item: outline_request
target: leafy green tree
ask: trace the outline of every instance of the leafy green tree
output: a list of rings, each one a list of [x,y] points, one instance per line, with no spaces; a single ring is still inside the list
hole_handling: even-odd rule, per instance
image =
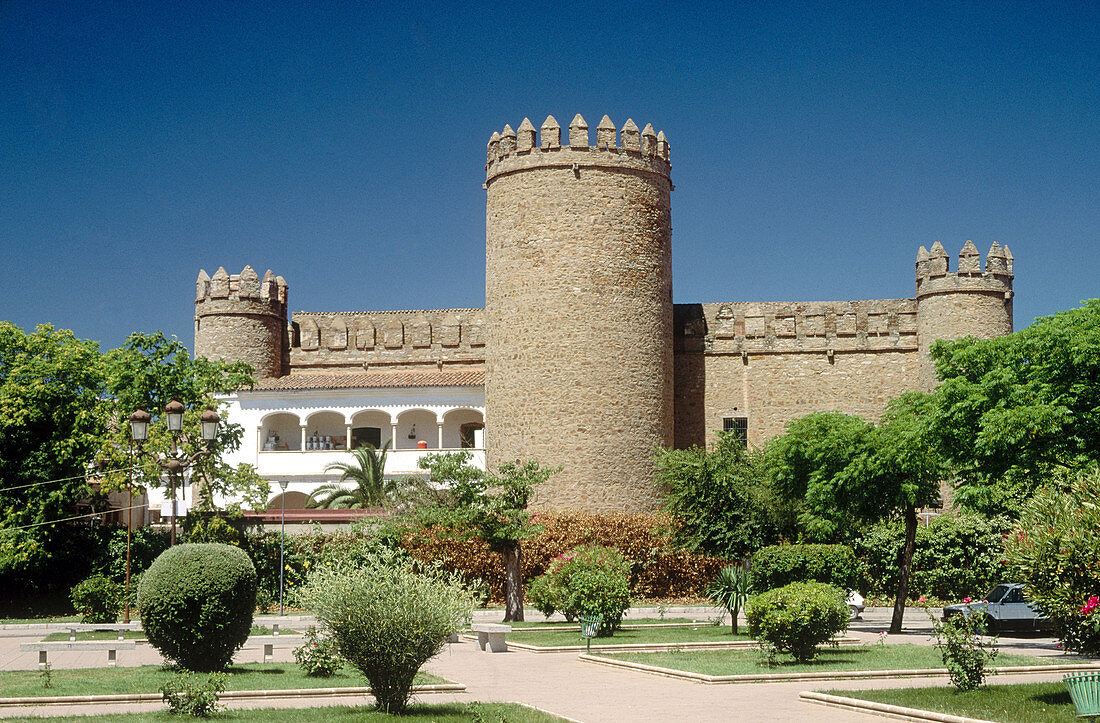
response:
[[[795,534],[796,506],[779,498],[770,483],[764,457],[761,453],[749,450],[731,433],[719,433],[714,448],[658,449],[656,460],[659,480],[666,492],[665,510],[676,521],[675,538],[680,545],[712,555],[727,557],[742,557],[764,546]]]
[[[746,564],[737,564],[723,567],[708,588],[707,595],[708,599],[725,608],[731,615],[731,631],[735,636],[738,632],[738,614],[752,593],[752,573]]]
[[[787,433],[773,440],[768,451],[778,488],[789,497],[803,500],[804,508],[801,519],[805,527],[818,533],[835,531],[846,522],[871,522],[900,516],[905,526],[905,539],[899,562],[900,569],[890,633],[901,633],[918,522],[917,511],[938,499],[939,482],[947,472],[931,441],[932,397],[920,392],[909,392],[891,401],[877,426],[838,412],[812,414],[789,423]]]
[[[942,383],[937,390],[933,423],[943,456],[957,468],[956,500],[960,505],[991,515],[1017,516],[1024,503],[1047,478],[1058,469],[1080,469],[1100,458],[1100,299],[1092,299],[1077,308],[1035,321],[1031,326],[1009,335],[987,340],[968,338],[934,344],[932,353]]]
[[[496,474],[485,473],[469,464],[470,456],[468,452],[424,455],[419,462],[421,469],[428,470],[431,484],[448,491],[440,506],[422,511],[420,517],[422,522],[440,524],[460,532],[470,529],[487,543],[492,550],[502,555],[506,572],[505,596],[506,604],[504,622],[524,620],[523,602],[524,598],[521,562],[521,543],[541,530],[527,510],[533,489],[561,468],[543,468],[536,462],[509,462],[499,466]]]
[[[65,543],[65,526],[57,522],[77,514],[76,505],[80,500],[95,500],[84,475],[107,426],[102,399],[105,389],[105,368],[96,342],[76,339],[71,331],[59,330],[45,323],[29,333],[8,322],[0,322],[0,589],[14,590],[32,583]]]
[[[353,462],[334,462],[327,465],[325,471],[341,471],[340,483],[350,480],[355,484],[353,488],[345,488],[336,483],[330,483],[319,486],[312,494],[307,506],[312,508],[333,509],[359,509],[383,507],[393,500],[396,491],[395,482],[385,480],[384,470],[390,444],[388,440],[380,450],[369,444],[352,449]]]
[[[218,410],[222,418],[215,440],[209,444],[210,454],[192,467],[192,479],[199,482],[198,509],[212,511],[215,495],[243,496],[247,504],[263,507],[269,494],[269,484],[250,467],[239,470],[220,461],[223,455],[239,448],[243,432],[242,426],[225,421],[226,404],[214,395],[253,385],[252,369],[245,363],[193,358],[181,342],[158,332],[151,334],[132,333],[122,347],[109,351],[104,358],[111,430],[98,452],[100,468],[110,471],[103,475],[105,489],[126,489],[127,478],[124,470],[129,467],[130,431],[128,420],[131,413],[140,407],[153,416],[143,450],[163,457],[171,450],[171,436],[167,430],[163,411],[166,404],[175,398],[186,407],[183,431],[179,437],[182,454],[192,455],[205,445],[200,436],[199,416],[208,407]],[[161,486],[161,471],[151,460],[138,458],[133,480],[137,488]]]

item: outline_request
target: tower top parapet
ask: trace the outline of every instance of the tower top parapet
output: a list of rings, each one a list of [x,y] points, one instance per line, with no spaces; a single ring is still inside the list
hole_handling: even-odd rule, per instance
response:
[[[537,140],[535,127],[529,118],[524,118],[517,133],[507,124],[502,131],[493,133],[487,145],[486,182],[502,174],[537,167],[563,167],[572,169],[576,172],[585,167],[623,168],[638,171],[654,172],[666,177],[670,176],[670,147],[664,132],[656,132],[650,123],[641,131],[632,119],[628,119],[617,133],[614,123],[605,114],[596,128],[596,146],[589,146],[589,124],[577,113],[569,124],[567,144],[562,144],[562,127],[552,115],[547,117],[539,130]]]
[[[196,315],[214,313],[232,313],[234,309],[247,313],[260,313],[286,317],[288,287],[284,277],[275,275],[269,268],[261,279],[250,265],[246,265],[240,274],[229,275],[222,266],[211,276],[204,270],[200,270],[196,282]]]
[[[960,251],[956,271],[950,272],[948,255],[940,241],[936,241],[929,250],[922,245],[918,251],[916,262],[916,298],[941,293],[970,292],[1003,292],[1006,299],[1011,298],[1013,279],[1012,265],[1013,259],[1007,247],[994,242],[987,254],[985,266],[983,271],[979,252],[973,241],[967,240]]]

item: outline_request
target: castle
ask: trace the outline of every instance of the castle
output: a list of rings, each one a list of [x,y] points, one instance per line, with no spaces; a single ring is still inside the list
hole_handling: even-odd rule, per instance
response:
[[[754,446],[781,432],[787,421],[814,411],[836,410],[876,419],[889,399],[909,389],[930,388],[935,380],[928,349],[933,341],[970,335],[987,338],[1012,332],[1013,258],[1008,248],[993,242],[983,266],[974,244],[966,240],[954,272],[940,242],[918,252],[914,298],[821,302],[732,302],[673,304],[671,276],[671,149],[664,134],[628,121],[618,130],[606,115],[596,128],[594,147],[586,121],[577,114],[566,134],[551,115],[537,131],[529,120],[493,133],[487,147],[486,308],[363,312],[299,312],[287,318],[288,283],[268,270],[262,279],[248,266],[239,275],[199,273],[195,306],[195,355],[247,361],[255,368],[256,389],[229,393],[230,417],[249,431],[232,461],[253,463],[265,477],[293,482],[286,505],[301,506],[312,486],[331,479],[322,468],[358,444],[392,444],[388,474],[415,472],[418,456],[437,450],[468,449],[481,466],[527,458],[564,468],[537,492],[536,507],[601,510],[651,510],[655,505],[653,449],[709,444],[720,429],[733,432]]]

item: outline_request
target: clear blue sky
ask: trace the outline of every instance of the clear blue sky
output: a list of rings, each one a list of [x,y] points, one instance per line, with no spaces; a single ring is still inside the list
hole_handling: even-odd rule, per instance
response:
[[[675,301],[822,300],[912,296],[916,248],[940,239],[953,257],[968,238],[984,253],[993,241],[1009,244],[1016,258],[1016,328],[1100,293],[1100,2],[840,3],[717,3],[682,9],[679,3],[496,3],[487,6],[360,2],[63,2],[0,0],[0,257],[8,280],[0,286],[0,317],[27,327],[46,321],[115,347],[132,331],[165,330],[191,346],[194,282],[199,268],[271,268],[289,280],[291,310],[323,311],[483,306],[484,300],[484,147],[493,130],[551,114],[564,124],[579,111],[593,128],[605,112],[620,126],[628,117],[666,131],[672,148]]]

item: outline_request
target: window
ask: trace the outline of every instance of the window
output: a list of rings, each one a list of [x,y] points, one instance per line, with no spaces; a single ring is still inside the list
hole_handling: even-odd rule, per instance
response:
[[[377,427],[357,427],[352,430],[352,449],[364,446],[368,444],[376,448],[381,448],[381,429]]]
[[[723,431],[732,434],[742,446],[747,446],[748,440],[748,419],[745,417],[727,417],[723,419]]]
[[[477,448],[477,436],[475,432],[484,428],[483,424],[479,422],[464,423],[460,428],[461,448],[466,449],[470,449]]]

